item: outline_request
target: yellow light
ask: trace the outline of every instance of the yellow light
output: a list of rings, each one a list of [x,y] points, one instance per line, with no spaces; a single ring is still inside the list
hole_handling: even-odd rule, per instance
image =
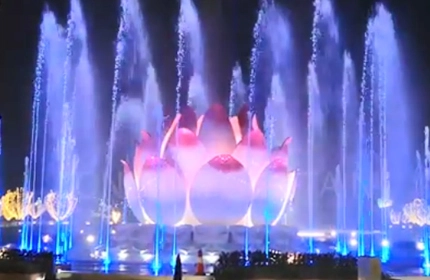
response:
[[[408,224],[414,224],[419,226],[430,225],[430,208],[424,200],[420,199],[414,199],[413,201],[404,205],[401,212],[396,212],[392,210],[390,213],[390,219],[393,224],[401,224],[399,223]]]
[[[3,216],[5,220],[9,221],[14,219],[19,221],[24,219],[28,214],[28,207],[30,204],[34,193],[28,192],[30,193],[24,193],[23,188],[18,188],[13,191],[9,190],[1,198],[2,212],[1,210]]]
[[[118,224],[120,222],[121,218],[122,215],[120,211],[116,209],[112,209],[111,214],[111,220],[113,224]]]

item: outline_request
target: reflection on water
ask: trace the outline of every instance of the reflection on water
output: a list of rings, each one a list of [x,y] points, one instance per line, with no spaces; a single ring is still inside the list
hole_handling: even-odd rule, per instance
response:
[[[72,262],[72,271],[61,271],[59,274],[62,279],[61,274],[68,275],[75,273],[96,273],[121,274],[144,275],[152,275],[150,264],[134,263],[114,263],[110,265],[107,271],[103,263],[93,262]],[[423,276],[425,271],[421,268],[415,267],[409,267],[393,265],[384,265],[382,270],[392,276]],[[168,264],[163,264],[160,275],[173,275],[173,268]],[[194,265],[183,265],[184,274],[192,275],[195,273],[195,269]],[[213,267],[206,267],[205,270],[208,274],[212,271]]]
[[[71,271],[67,271],[63,270],[59,271],[59,274],[67,275],[75,273],[96,273],[121,274],[144,275],[152,275],[151,266],[150,264],[136,263],[112,263],[107,270],[103,263],[99,262],[72,262],[71,265]],[[173,269],[170,264],[163,264],[159,275],[173,275]],[[184,274],[194,275],[195,269],[194,265],[186,265],[182,264]],[[209,274],[212,270],[212,267],[206,267],[205,269]],[[61,278],[66,278],[64,277],[58,277]]]

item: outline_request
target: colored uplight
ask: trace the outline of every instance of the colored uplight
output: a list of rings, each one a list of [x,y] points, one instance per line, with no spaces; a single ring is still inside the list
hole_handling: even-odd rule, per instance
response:
[[[94,243],[95,239],[94,235],[88,235],[86,238],[86,242],[89,243]]]
[[[416,249],[420,251],[424,251],[425,247],[425,246],[424,242],[420,241],[416,243]]]
[[[354,238],[349,241],[349,245],[352,247],[357,247],[358,243],[357,239]]]
[[[387,239],[383,239],[381,242],[381,246],[384,248],[388,248],[390,245],[389,241]]]

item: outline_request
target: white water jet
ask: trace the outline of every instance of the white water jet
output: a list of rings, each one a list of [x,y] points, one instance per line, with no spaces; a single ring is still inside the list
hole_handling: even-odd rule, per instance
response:
[[[370,91],[372,91],[377,101],[375,104],[375,109],[378,114],[379,157],[379,167],[381,191],[381,198],[384,202],[384,206],[392,203],[391,201],[396,194],[391,192],[390,177],[394,176],[393,180],[398,186],[402,186],[411,180],[408,175],[412,170],[408,168],[412,163],[413,153],[410,149],[409,115],[409,111],[402,67],[400,50],[397,43],[394,24],[391,13],[386,9],[384,5],[379,4],[376,9],[376,16],[369,21],[367,30],[370,38],[369,47],[371,51],[369,54],[370,70],[374,72]]]
[[[139,98],[130,98],[122,97],[120,101],[117,109],[115,122],[114,126],[116,131],[121,130],[125,130],[129,132],[132,139],[137,142],[141,140],[141,131],[145,129],[145,119],[141,116],[145,116],[145,112],[142,100]]]
[[[266,20],[267,18],[266,26],[264,30],[266,38],[268,37],[270,46],[270,50],[272,57],[273,68],[277,71],[280,71],[280,67],[284,65],[290,66],[287,64],[291,58],[291,52],[292,44],[291,40],[292,36],[291,33],[290,26],[287,19],[283,14],[281,10],[275,5],[271,5],[267,10]]]
[[[245,100],[246,90],[246,86],[243,81],[242,69],[241,68],[239,64],[240,63],[236,63],[232,71],[232,76],[230,84],[229,107],[229,116],[231,117],[237,114],[240,109],[240,107],[244,104]]]
[[[202,76],[204,68],[203,62],[204,60],[203,35],[201,28],[200,20],[198,15],[197,10],[192,0],[181,0],[180,11],[180,17],[182,20],[188,42],[190,47],[190,51],[191,61],[193,67],[194,73],[198,73]]]
[[[73,90],[77,100],[75,108],[74,117],[75,123],[79,124],[76,128],[78,142],[77,145],[77,152],[81,161],[82,166],[81,171],[87,174],[92,179],[90,183],[86,177],[86,184],[95,185],[97,181],[93,174],[96,174],[97,163],[100,153],[99,148],[100,140],[99,138],[100,132],[96,123],[98,116],[98,100],[96,94],[94,75],[94,70],[90,59],[88,38],[85,20],[79,0],[71,0],[71,20],[74,26],[74,37],[77,45],[76,50],[79,54],[79,60],[74,70],[74,86]]]
[[[145,130],[149,132],[150,134],[158,137],[162,137],[162,135],[157,135],[160,129],[163,125],[163,109],[161,99],[159,86],[158,84],[155,70],[151,63],[147,68],[147,77],[145,87],[145,95],[144,99],[143,104],[144,115],[142,116],[145,120]]]
[[[292,135],[292,131],[289,125],[292,117],[286,110],[286,99],[285,94],[279,73],[273,73],[271,81],[271,92],[269,97],[267,101],[266,110],[266,116],[270,116],[272,119],[273,132],[271,137],[274,147],[280,147],[283,143],[286,138]]]
[[[137,0],[121,0],[121,5],[124,10],[124,15],[125,26],[127,29],[128,36],[127,41],[127,49],[132,51],[131,57],[132,63],[128,66],[131,67],[129,73],[129,78],[140,77],[145,69],[146,65],[151,59],[151,55],[149,51],[148,35],[146,30],[141,7]]]
[[[204,62],[203,35],[201,28],[201,25],[197,10],[192,0],[181,0],[180,7],[179,23],[178,25],[180,36],[183,36],[185,41],[184,44],[189,47],[190,58],[193,71],[190,81],[188,99],[188,104],[195,108],[198,115],[200,115],[207,110],[208,106],[206,87],[205,83]]]
[[[337,44],[339,43],[339,35],[338,24],[334,15],[334,11],[333,4],[331,0],[317,0],[315,5],[317,12],[319,15],[319,24],[323,25],[324,26],[319,28],[325,28],[325,31],[331,40],[334,40],[334,43]]]

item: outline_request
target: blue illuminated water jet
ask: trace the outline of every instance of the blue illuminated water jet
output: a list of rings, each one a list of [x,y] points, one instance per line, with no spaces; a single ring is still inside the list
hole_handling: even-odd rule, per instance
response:
[[[389,259],[388,232],[388,208],[392,206],[393,196],[391,189],[393,183],[400,186],[407,184],[410,167],[409,160],[413,158],[413,154],[410,150],[410,134],[408,130],[409,119],[408,114],[408,103],[406,102],[405,89],[402,72],[400,52],[397,43],[392,16],[382,4],[376,6],[376,14],[369,19],[365,38],[365,50],[363,66],[363,75],[361,85],[361,105],[363,109],[363,131],[359,141],[367,144],[362,144],[361,161],[361,174],[359,178],[359,187],[361,191],[369,200],[368,210],[360,209],[370,213],[368,220],[361,221],[360,231],[367,230],[374,232],[381,225],[382,238],[380,257],[385,262]],[[359,247],[367,247],[369,256],[375,255],[377,246],[374,234],[369,237],[369,244],[359,244]],[[375,216],[377,212],[373,205],[377,205],[380,211],[380,223],[378,223]],[[359,198],[359,203],[363,201],[364,197]],[[359,212],[359,217],[366,212]],[[359,253],[364,253],[364,249]]]
[[[348,160],[348,148],[355,152],[355,149],[348,138],[348,135],[352,134],[355,130],[350,128],[355,126],[355,122],[351,121],[351,114],[351,110],[354,114],[358,112],[354,107],[355,103],[353,101],[356,90],[354,65],[349,53],[345,52],[343,60],[344,67],[343,68],[342,95],[341,93],[342,115],[341,138],[341,186],[339,190],[337,200],[340,201],[336,210],[339,215],[337,221],[337,226],[338,230],[345,231],[347,230],[348,204],[347,195],[348,191],[347,186],[347,178],[349,170],[354,170],[354,168],[350,168]],[[346,236],[344,234],[338,238],[338,244],[339,252],[345,255],[348,253],[347,242]],[[355,161],[355,153],[352,153]]]
[[[424,171],[425,173],[424,196],[426,202],[430,198],[429,194],[430,172],[430,128],[427,126],[424,131]],[[429,228],[427,225],[424,229],[423,239],[424,247],[424,261],[423,265],[426,275],[430,275],[430,237]]]
[[[382,5],[377,7],[375,16],[370,19],[366,33],[360,105],[353,103],[355,93],[354,66],[350,55],[339,47],[337,25],[330,0],[316,0],[312,36],[312,56],[308,64],[307,87],[307,141],[299,141],[307,152],[305,159],[308,209],[307,220],[298,226],[311,231],[320,228],[319,213],[318,187],[324,166],[331,158],[327,151],[334,152],[335,175],[332,180],[337,197],[336,220],[329,226],[337,226],[331,236],[336,239],[338,252],[345,254],[356,245],[347,244],[349,234],[358,244],[358,255],[380,255],[383,261],[388,260],[390,254],[388,245],[389,209],[395,196],[396,185],[403,180],[393,180],[390,175],[401,177],[399,170],[406,165],[403,160],[409,140],[407,131],[401,126],[402,135],[395,131],[400,117],[396,118],[395,112],[399,107],[402,115],[406,102],[399,102],[404,91],[399,64],[399,51],[396,44],[391,16]],[[97,114],[92,66],[90,62],[84,18],[78,0],[72,0],[70,16],[65,29],[57,25],[55,15],[46,11],[42,23],[34,86],[31,151],[25,164],[24,193],[39,193],[49,207],[48,213],[56,222],[55,253],[65,254],[72,246],[73,218],[65,215],[75,200],[82,171],[95,173],[94,154],[99,153],[95,118]],[[112,180],[115,176],[116,151],[124,126],[133,133],[130,142],[142,144],[142,129],[151,136],[154,150],[161,151],[161,140],[166,135],[162,101],[157,72],[149,52],[148,41],[141,9],[137,0],[121,0],[120,27],[118,29],[112,91],[111,123],[104,176],[103,201],[112,209],[114,201]],[[254,31],[254,44],[251,54],[249,96],[245,97],[247,91],[239,64],[233,66],[228,107],[231,127],[245,102],[249,107],[247,132],[260,129],[251,119],[262,121],[267,151],[263,152],[266,157],[282,144],[285,138],[298,132],[290,130],[299,116],[288,108],[295,100],[291,93],[297,90],[289,86],[290,74],[287,69],[294,68],[293,59],[297,52],[294,48],[288,19],[272,1],[262,1]],[[197,121],[197,126],[208,106],[206,74],[204,70],[202,31],[196,9],[191,1],[183,0],[181,4],[178,27],[177,78],[175,113]],[[173,238],[168,240],[169,230],[162,194],[162,169],[155,169],[154,215],[150,221],[134,213],[141,223],[154,223],[154,230],[147,256],[154,274],[159,275],[166,255],[171,258],[173,264],[178,251],[177,226],[173,225]],[[264,219],[264,241],[260,244],[267,255],[277,230],[273,230],[273,192],[268,188],[263,191],[261,214]],[[100,225],[99,242],[107,270],[116,256],[112,255],[116,241],[112,236],[114,228],[119,231],[122,226],[111,227],[111,214],[109,210]],[[43,250],[42,217],[35,226],[29,215],[22,223],[20,246],[24,249],[36,248],[33,238],[37,237],[37,251]],[[270,70],[264,72],[271,82],[264,113],[260,112],[258,90],[263,83],[269,86],[268,80],[260,79],[259,71],[263,69],[262,62],[268,62]],[[192,67],[189,85],[188,104],[195,109],[197,116],[181,108],[185,64]],[[321,132],[330,125],[333,110],[336,115],[334,136],[336,143],[333,148],[325,150],[329,138]],[[251,235],[255,229],[245,228],[243,247],[247,254],[254,241]],[[423,233],[425,264],[430,263],[427,228]],[[151,156],[165,156],[166,161],[176,156],[171,148]],[[312,236],[307,240],[309,252],[318,252]],[[357,181],[356,196],[349,196],[350,181]],[[147,191],[140,187],[138,205],[146,200]],[[191,221],[191,244],[198,227]],[[248,135],[241,130],[235,137],[236,143]],[[232,236],[233,226],[228,226],[229,244],[235,242]],[[251,162],[254,155],[249,152],[242,164]],[[55,192],[55,199],[49,200],[49,187]],[[400,146],[401,156],[395,153],[395,146]],[[350,230],[350,225],[358,234],[358,240]],[[270,187],[272,178],[267,177],[266,185]],[[189,139],[200,137],[189,132]],[[381,231],[381,239],[373,233]],[[146,154],[138,160],[147,161]],[[176,216],[176,203],[172,212]],[[333,163],[327,168],[333,171]],[[0,185],[2,176],[0,165]]]
[[[257,17],[257,20],[253,28],[253,46],[251,50],[250,65],[249,89],[248,102],[249,107],[248,114],[248,132],[250,135],[252,128],[252,120],[256,113],[256,92],[257,74],[260,57],[261,50],[264,37],[265,33],[265,29],[267,21],[267,12],[268,8],[272,5],[271,1],[264,0],[260,2],[260,6]],[[245,247],[246,261],[248,260],[249,244],[249,235],[248,228],[245,228],[245,241],[244,239]],[[248,152],[247,161],[250,162],[253,160],[250,152]],[[266,238],[269,236],[268,228],[266,225],[266,230],[265,234]],[[265,241],[265,246],[266,256],[268,253],[267,245],[267,240]],[[251,144],[250,141],[251,137],[248,137],[248,145],[250,148]]]
[[[89,156],[88,150],[94,151],[97,144],[93,136],[91,141],[84,140],[88,135],[99,134],[94,131],[95,111],[93,74],[89,60],[85,25],[79,1],[73,0],[71,4],[71,9],[65,29],[58,25],[54,14],[46,9],[43,15],[35,73],[32,122],[32,133],[30,154],[26,167],[24,190],[24,194],[33,196],[38,195],[43,198],[48,214],[56,221],[55,242],[54,252],[66,258],[66,253],[72,246],[72,229],[73,221],[71,216],[77,204],[78,182],[78,170],[79,154]],[[36,247],[37,251],[42,251],[42,230],[43,218],[39,217],[39,223],[36,227],[34,222],[28,223],[28,216],[23,223],[21,247],[28,249]],[[91,168],[96,168],[95,164],[86,167],[87,171]],[[44,186],[49,186],[51,191],[46,190]],[[37,201],[28,201],[32,203]]]
[[[293,98],[292,91],[288,91],[284,78],[288,75],[293,63],[294,51],[289,21],[287,17],[277,5],[270,5],[267,10],[266,21],[266,26],[264,30],[264,36],[268,42],[268,46],[266,50],[270,55],[273,72],[270,85],[271,93],[266,105],[272,109],[270,114],[273,118],[274,133],[272,141],[274,146],[278,147],[282,145],[284,140],[288,137],[294,135],[293,123],[294,113],[287,109],[287,96]],[[280,41],[279,38],[285,38]]]
[[[80,178],[85,177],[85,185],[95,185],[97,181],[95,177],[100,152],[99,147],[100,141],[99,137],[100,133],[96,122],[98,114],[98,101],[95,83],[93,63],[91,63],[89,38],[86,23],[82,9],[81,4],[79,0],[71,0],[71,4],[70,19],[74,26],[73,34],[74,38],[74,56],[77,60],[73,74],[73,91],[74,97],[77,101],[75,107],[74,122],[80,124],[76,128],[76,139],[77,137],[76,149],[81,163],[79,167]],[[92,191],[90,195],[95,195]]]
[[[121,92],[121,87],[122,70],[124,62],[127,38],[127,34],[129,22],[128,15],[128,10],[127,3],[130,1],[121,1],[120,14],[120,22],[116,40],[116,49],[114,67],[114,76],[112,89],[111,124],[109,135],[108,150],[106,157],[106,166],[104,178],[103,197],[105,203],[109,205],[111,200],[113,159],[113,153],[115,142],[115,124],[117,108]],[[106,257],[103,262],[107,270],[111,261],[109,253],[110,251],[110,217],[105,223],[101,222],[101,229],[99,235],[99,241],[100,245],[104,243],[106,252]]]
[[[315,226],[315,210],[316,196],[315,189],[316,179],[320,171],[321,167],[315,160],[321,157],[326,158],[326,156],[318,152],[315,145],[322,127],[325,123],[326,117],[323,113],[321,107],[322,105],[321,100],[327,101],[332,99],[331,95],[334,89],[330,88],[332,82],[327,80],[332,78],[326,76],[334,70],[327,71],[326,67],[333,68],[336,62],[331,55],[339,52],[339,47],[338,43],[339,39],[337,22],[336,22],[331,0],[316,0],[313,2],[314,10],[311,36],[312,50],[311,58],[308,67],[308,111],[307,172],[308,206],[308,224],[309,230],[313,230]],[[314,252],[314,241],[312,237],[309,240],[309,248],[310,252]],[[324,52],[324,57],[320,57],[320,51]]]
[[[32,110],[32,121],[31,144],[29,162],[25,164],[25,171],[24,188],[23,186],[24,193],[34,192],[35,188],[37,169],[37,156],[39,133],[40,112],[41,100],[43,92],[43,71],[45,64],[46,33],[55,23],[54,15],[48,11],[44,11],[42,22],[40,28],[40,37],[38,45],[38,50],[35,73],[34,86],[34,92]],[[28,249],[29,246],[28,241],[28,222],[26,217],[23,223],[21,231],[21,240],[20,249]],[[28,177],[33,176],[33,180]],[[30,171],[27,166],[32,169]]]
[[[119,98],[123,95],[120,85],[124,82],[127,84],[140,83],[142,95],[140,102],[142,106],[137,106],[142,109],[144,120],[141,127],[153,133],[155,139],[161,139],[164,118],[155,71],[151,63],[151,57],[149,51],[147,33],[144,24],[142,11],[139,2],[134,0],[121,0],[120,23],[119,29],[117,34],[115,63],[114,72],[114,82],[112,90],[112,110],[111,115],[112,121],[108,146],[104,193],[104,200],[108,206],[111,202],[111,196],[114,146],[116,142],[115,135],[119,128],[115,126],[118,122],[117,118],[122,118],[123,114],[118,110]],[[160,251],[161,237],[162,239],[164,229],[160,215],[157,215],[155,233],[152,267],[154,274],[158,275],[161,268]],[[104,230],[106,251],[109,251],[110,226],[108,221]],[[142,73],[146,74],[142,80]],[[173,250],[176,256],[176,248]],[[104,262],[108,264],[109,260]]]
[[[145,95],[143,104],[144,116],[146,120],[145,131],[148,131],[156,141],[156,149],[159,151],[161,147],[161,143],[164,130],[164,118],[159,87],[157,81],[155,70],[152,65],[148,65],[147,74],[147,78],[145,88]],[[162,240],[164,235],[164,225],[163,220],[169,217],[163,217],[161,212],[160,197],[160,167],[157,167],[157,190],[156,217],[155,221],[156,225],[155,232],[155,240],[154,242],[155,246],[154,259],[152,267],[156,275],[158,275],[161,265],[160,253],[163,244]],[[173,240],[172,260],[176,249],[176,236],[174,233]]]

